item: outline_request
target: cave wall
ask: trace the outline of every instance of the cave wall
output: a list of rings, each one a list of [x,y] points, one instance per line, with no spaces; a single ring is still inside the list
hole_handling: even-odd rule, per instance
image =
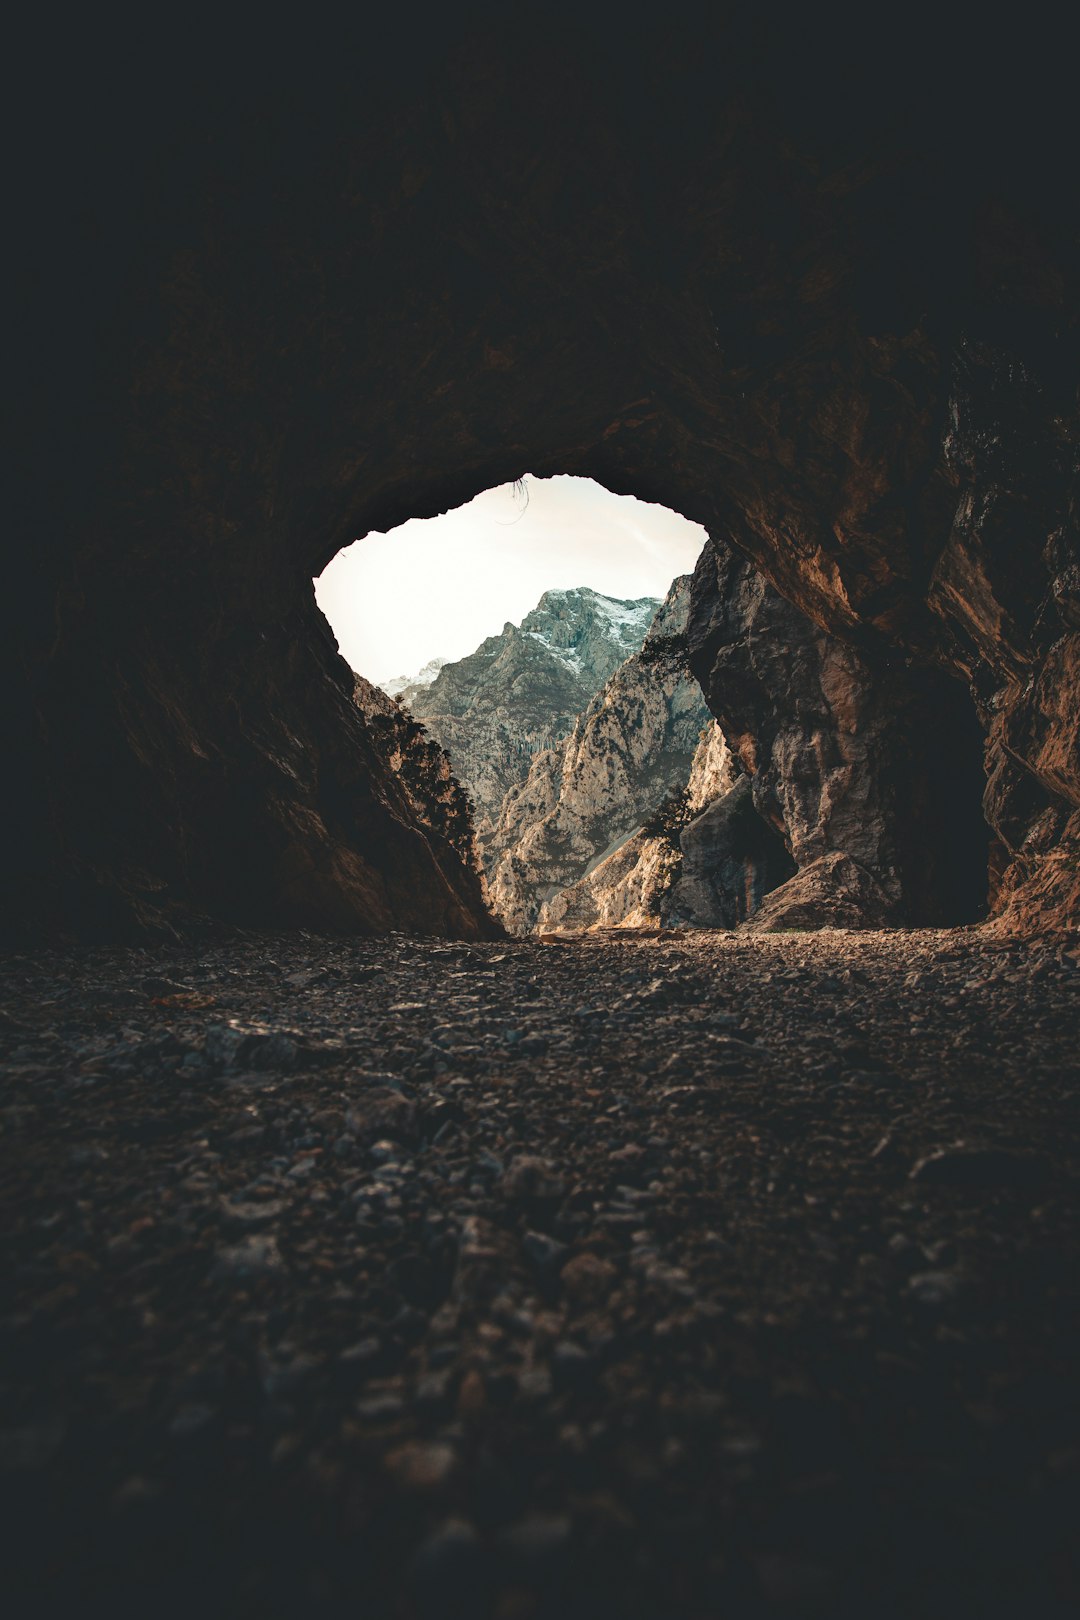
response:
[[[818,926],[947,925],[977,920],[985,913],[989,884],[989,831],[983,818],[983,736],[968,693],[941,669],[915,667],[895,654],[860,655],[852,646],[818,627],[774,589],[747,559],[713,536],[703,551],[693,581],[687,638],[690,665],[730,745],[751,778],[754,810],[782,838],[799,872],[823,862]],[[801,901],[801,927],[812,913]]]
[[[412,18],[353,21],[330,39],[314,30],[191,30],[162,49],[105,18],[75,24],[21,75],[31,142],[18,173],[17,458],[9,583],[21,607],[4,682],[14,833],[3,846],[7,926],[121,927],[196,911],[258,923],[478,932],[490,926],[449,853],[418,828],[364,737],[309,582],[336,550],[369,530],[439,511],[519,473],[575,472],[678,509],[753,561],[784,599],[879,672],[897,661],[973,692],[988,739],[987,813],[996,833],[994,907],[1010,927],[1068,926],[1077,909],[1077,539],[1075,502],[1077,238],[1073,188],[1061,182],[1072,98],[1055,52],[1024,62],[1037,33],[908,23],[884,48],[848,21],[779,10],[626,25],[589,6],[536,18],[467,7],[420,30]]]

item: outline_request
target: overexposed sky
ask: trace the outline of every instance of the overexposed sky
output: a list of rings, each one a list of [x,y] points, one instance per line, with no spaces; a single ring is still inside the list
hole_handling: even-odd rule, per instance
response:
[[[485,637],[499,633],[507,620],[518,623],[547,589],[586,586],[617,598],[663,597],[674,577],[692,570],[706,537],[705,529],[663,507],[613,494],[589,479],[565,476],[539,480],[529,476],[527,507],[509,484],[484,492],[465,506],[428,520],[413,519],[387,534],[374,532],[339,553],[316,581],[316,597],[337,638],[343,656],[354,669],[376,683],[417,672],[432,658],[457,659],[473,651]]]

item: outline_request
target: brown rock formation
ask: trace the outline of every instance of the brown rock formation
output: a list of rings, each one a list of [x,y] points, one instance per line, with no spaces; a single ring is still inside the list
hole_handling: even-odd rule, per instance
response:
[[[435,512],[524,471],[590,473],[616,490],[672,504],[754,561],[788,602],[857,651],[884,710],[908,659],[951,677],[910,673],[931,717],[977,693],[988,736],[996,905],[1026,927],[1075,919],[1078,689],[1075,489],[1077,249],[1074,189],[1054,172],[1072,142],[1068,52],[1024,58],[1037,27],[904,20],[883,48],[816,9],[715,8],[708,20],[614,27],[584,6],[564,22],[450,9],[420,30],[411,14],[322,36],[216,26],[212,49],[196,28],[141,60],[136,35],[98,16],[25,55],[50,64],[47,121],[35,72],[20,75],[18,127],[40,131],[23,158],[17,197],[30,205],[13,232],[18,336],[9,386],[20,407],[10,446],[26,486],[11,493],[13,669],[4,682],[11,833],[4,844],[3,914],[16,932],[43,922],[86,929],[200,908],[225,918],[377,929],[396,924],[469,932],[488,926],[364,738],[345,669],[320,626],[309,579],[355,535]],[[881,858],[896,869],[889,904],[932,912],[899,835]],[[822,662],[832,713],[849,703],[847,654]],[[844,798],[888,805],[901,791],[851,779]],[[773,803],[803,824],[782,785]]]
[[[744,776],[727,793],[708,804],[681,830],[678,842],[682,860],[666,911],[666,919],[675,924],[687,923],[693,926],[733,928],[757,916],[767,896],[787,880],[795,866],[777,833],[755,809],[752,782]]]
[[[817,881],[799,887],[801,917],[810,916],[806,896],[821,893],[829,873],[843,874],[845,926],[854,925],[860,894],[867,897],[866,926],[891,921],[942,923],[974,920],[986,905],[988,834],[980,814],[983,784],[981,731],[962,690],[942,674],[879,661],[872,665],[849,646],[821,630],[779,595],[747,560],[712,539],[696,570],[688,635],[691,664],[734,752],[753,779],[753,801],[759,815],[782,836],[799,869],[815,866]],[[852,864],[865,873],[866,883],[851,882]],[[820,921],[827,925],[833,913],[826,905]]]

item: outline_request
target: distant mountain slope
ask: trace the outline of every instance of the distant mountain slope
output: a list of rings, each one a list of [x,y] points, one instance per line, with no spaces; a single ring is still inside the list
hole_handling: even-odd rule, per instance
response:
[[[380,689],[389,696],[398,698],[405,706],[409,706],[411,697],[421,689],[430,685],[448,660],[441,657],[432,658],[415,676],[400,676],[382,683]]]
[[[508,789],[497,825],[485,843],[485,861],[493,903],[506,925],[521,933],[534,927],[545,905],[620,848],[671,793],[685,788],[705,729],[714,726],[699,687],[670,649],[685,630],[689,600],[689,575],[676,580],[654,618],[643,646],[622,662],[575,720],[566,737],[535,757],[524,781]]]
[[[710,721],[701,731],[684,789],[674,788],[638,829],[573,883],[549,896],[539,907],[536,924],[539,929],[556,928],[577,931],[594,927],[653,926],[671,921],[673,893],[683,872],[677,821],[695,818],[709,805],[731,791],[740,778],[741,766],[733,759],[716,721]],[[679,920],[713,925],[717,918],[711,910],[704,919],[687,916]]]
[[[524,778],[534,757],[563,739],[606,679],[641,645],[659,603],[655,598],[620,601],[584,587],[572,590],[549,590],[518,627],[508,622],[500,634],[487,638],[475,652],[463,659],[442,664],[431,683],[405,685],[397,695],[449,754],[456,774],[474,802],[480,849],[486,849],[508,790]]]

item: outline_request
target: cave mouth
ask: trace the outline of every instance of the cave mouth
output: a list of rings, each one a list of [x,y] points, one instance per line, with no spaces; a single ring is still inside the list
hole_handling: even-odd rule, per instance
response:
[[[414,518],[343,547],[314,581],[316,600],[354,674],[354,696],[423,828],[443,839],[484,881],[492,910],[513,933],[651,924],[729,928],[750,922],[773,892],[793,886],[791,909],[772,907],[773,926],[957,926],[980,921],[987,908],[990,832],[983,818],[983,737],[971,700],[959,684],[937,672],[870,667],[841,645],[848,692],[835,696],[837,643],[780,596],[744,558],[737,558],[721,602],[710,598],[708,552],[736,555],[676,511],[609,490],[589,477],[525,475],[434,517]],[[762,638],[772,649],[769,669],[759,659]]]
[[[565,474],[537,477],[527,472],[513,482],[479,491],[471,500],[432,517],[414,517],[383,532],[374,530],[338,551],[315,580],[316,600],[352,669],[380,687],[420,670],[433,659],[456,660],[471,654],[484,639],[528,614],[546,591],[587,587],[613,599],[663,598],[676,575],[691,573],[707,537],[705,529],[670,508],[616,493],[592,478]]]
[[[502,922],[518,933],[542,929],[557,920],[562,893],[583,881],[598,893],[613,879],[619,892],[589,909],[588,921],[655,922],[661,890],[650,879],[648,896],[612,858],[637,836],[665,799],[686,790],[703,735],[716,727],[685,659],[691,578],[708,533],[668,507],[614,492],[589,477],[525,475],[438,516],[410,521],[345,548],[315,581],[316,599],[354,673],[356,702],[385,744],[384,755],[408,790],[422,822],[447,827],[445,808],[431,814],[433,800],[445,807],[455,790],[431,749],[441,750],[464,794],[452,816],[457,843],[466,845],[465,823],[472,822],[474,859],[484,871],[490,903]],[[664,825],[664,865],[669,881],[681,857],[677,832]]]

